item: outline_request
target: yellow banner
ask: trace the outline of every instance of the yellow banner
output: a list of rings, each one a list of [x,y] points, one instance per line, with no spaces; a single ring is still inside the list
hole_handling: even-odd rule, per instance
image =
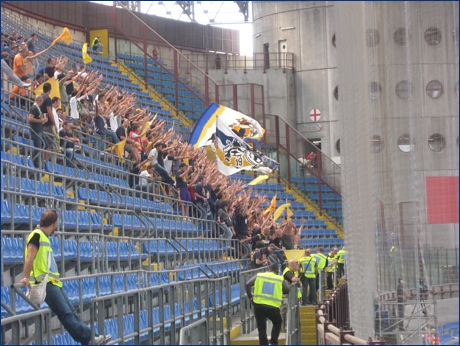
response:
[[[87,50],[88,43],[84,43],[82,47],[82,56],[83,62],[85,65],[90,63],[91,61],[92,63],[92,58],[88,55]]]
[[[285,254],[288,261],[293,260],[297,260],[304,256],[305,252],[305,250],[284,250]]]
[[[281,216],[285,209],[287,209],[292,205],[289,203],[285,204],[284,204],[277,208],[275,212],[274,213],[273,220],[274,222]]]
[[[63,30],[62,34],[54,40],[51,44],[51,46],[55,44],[56,43],[63,41],[68,45],[69,45],[73,38],[70,33],[67,27],[66,26]]]
[[[257,177],[249,183],[247,184],[250,186],[256,185],[262,182],[263,181],[268,179],[270,177],[267,175],[261,175]]]
[[[106,149],[108,151],[113,151],[119,156],[117,157],[123,158],[124,154],[124,148],[126,143],[126,139]]]
[[[52,87],[51,92],[49,95],[49,96],[51,99],[56,96],[60,98],[60,90],[59,83],[54,77],[50,77],[46,82],[42,84],[33,91],[35,96],[43,94],[43,87],[45,83],[49,83],[51,86]]]

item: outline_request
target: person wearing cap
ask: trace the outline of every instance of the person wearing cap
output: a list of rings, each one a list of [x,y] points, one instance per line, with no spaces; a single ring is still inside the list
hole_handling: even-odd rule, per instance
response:
[[[246,282],[246,291],[248,296],[254,307],[254,313],[256,320],[260,345],[268,345],[267,330],[266,322],[267,318],[271,320],[273,324],[271,335],[270,344],[274,345],[278,344],[278,338],[280,333],[282,322],[280,307],[282,304],[283,294],[287,294],[291,291],[288,283],[282,276],[278,274],[279,269],[277,264],[274,263],[269,266],[269,272],[259,273]]]
[[[89,326],[81,320],[63,288],[58,267],[55,260],[52,246],[51,246],[49,237],[53,235],[58,226],[58,214],[56,210],[44,210],[40,218],[40,224],[29,235],[27,239],[27,245],[25,249],[25,260],[23,270],[24,277],[20,281],[24,286],[35,285],[43,281],[48,273],[48,281],[46,285],[46,296],[45,301],[51,311],[55,313],[59,320],[75,341],[84,345],[92,343],[97,344],[107,343],[112,337],[110,334],[106,335],[95,336],[93,341],[91,334],[91,330]]]
[[[13,63],[13,70],[15,74],[19,77],[21,77],[27,75],[26,70],[25,57],[26,59],[28,52],[26,47],[20,46],[19,48],[19,52],[15,55]]]

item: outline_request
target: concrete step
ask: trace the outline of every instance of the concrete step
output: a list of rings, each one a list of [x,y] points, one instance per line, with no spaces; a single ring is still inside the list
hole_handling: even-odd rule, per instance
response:
[[[259,345],[259,342],[258,333],[256,329],[255,333],[248,334],[244,335],[240,335],[234,339],[229,343],[232,345]],[[281,345],[285,345],[285,333],[281,333],[278,340],[278,344]],[[267,331],[267,335],[270,342],[270,332]]]

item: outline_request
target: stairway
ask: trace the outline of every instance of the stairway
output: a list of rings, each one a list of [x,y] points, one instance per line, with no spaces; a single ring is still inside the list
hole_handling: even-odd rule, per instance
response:
[[[316,345],[316,325],[315,310],[315,306],[300,306],[300,314],[301,336],[301,345]]]

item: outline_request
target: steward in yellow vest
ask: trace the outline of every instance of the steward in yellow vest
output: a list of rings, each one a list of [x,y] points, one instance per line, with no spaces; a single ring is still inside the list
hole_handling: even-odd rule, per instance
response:
[[[323,282],[321,283],[319,282],[320,278],[319,280],[320,271],[324,271],[324,270],[328,264],[328,259],[326,255],[324,255],[324,248],[320,246],[317,250],[317,254],[313,255],[315,257],[317,264],[318,271],[316,275],[316,290],[318,291],[321,286],[324,285],[324,275],[323,278]]]
[[[270,343],[277,344],[282,322],[280,307],[282,303],[283,294],[288,294],[290,290],[289,284],[284,280],[282,276],[278,275],[279,269],[277,263],[272,263],[269,267],[269,272],[260,273],[249,280],[246,284],[246,289],[248,297],[252,302],[254,306],[254,312],[259,334],[259,341],[261,345],[263,344],[267,345],[268,341],[266,331],[266,322],[267,318],[272,321],[273,326]]]
[[[336,257],[338,266],[337,271],[338,278],[340,278],[345,275],[345,271],[344,266],[345,268],[345,263],[347,252],[345,249],[345,245],[341,250],[337,252]]]
[[[24,278],[19,281],[25,286],[37,284],[44,279],[47,272],[49,276],[48,282],[46,286],[46,295],[45,302],[55,314],[74,340],[83,344],[100,344],[108,342],[111,338],[111,335],[97,336],[92,341],[90,328],[79,318],[74,308],[62,287],[62,283],[60,282],[58,269],[53,254],[49,238],[55,231],[58,225],[58,213],[54,210],[45,210],[41,216],[40,221],[40,226],[32,232],[28,237],[28,242],[25,251]],[[49,266],[49,257],[52,262]]]
[[[332,250],[328,255],[327,275],[327,288],[328,290],[332,290],[334,288],[333,281],[333,277],[336,270],[336,266],[335,259],[336,250]]]
[[[316,305],[317,301],[316,296],[316,276],[317,270],[316,259],[311,254],[311,250],[306,248],[305,252],[305,256],[299,259],[301,269],[303,273],[302,284],[302,305],[313,304],[311,305]],[[309,286],[310,292],[307,298],[307,290]]]

